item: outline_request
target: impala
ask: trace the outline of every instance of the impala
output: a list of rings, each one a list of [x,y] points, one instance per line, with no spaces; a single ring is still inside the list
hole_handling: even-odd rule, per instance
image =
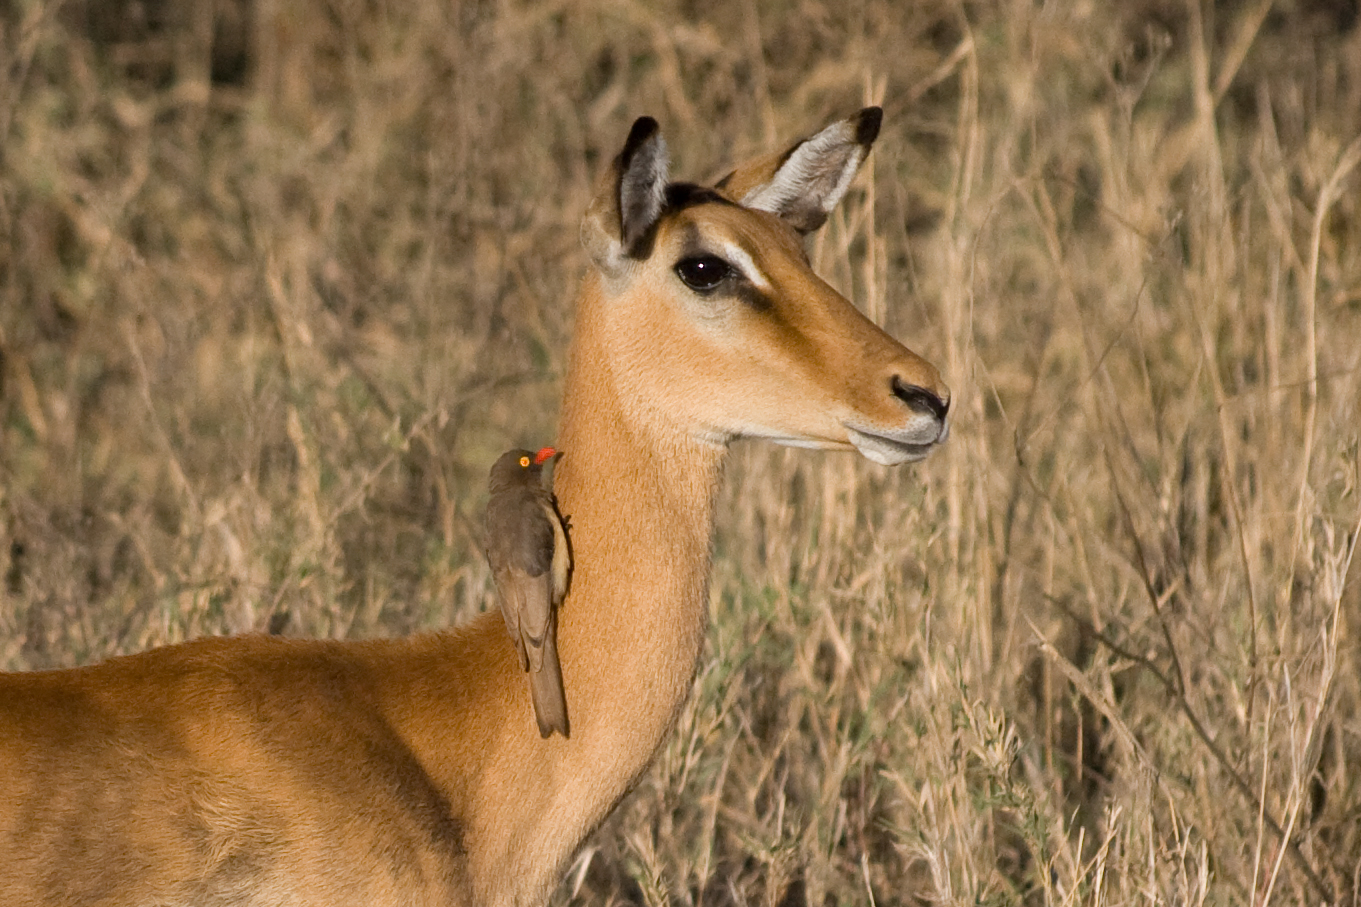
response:
[[[587,211],[580,232],[592,266],[580,287],[558,442],[565,454],[554,479],[562,512],[570,515],[575,571],[559,615],[558,644],[570,715],[570,737],[539,736],[517,656],[495,609],[462,627],[403,640],[329,641],[250,636],[199,640],[69,670],[0,675],[0,901],[5,905],[299,906],[542,905],[573,853],[649,765],[687,696],[705,637],[713,510],[722,464],[734,438],[757,437],[797,446],[857,451],[883,465],[919,460],[946,437],[949,394],[936,369],[880,330],[811,270],[802,241],[840,201],[878,134],[881,111],[870,107],[781,152],[744,164],[712,187],[669,182],[667,151],[654,120],[638,119]]]

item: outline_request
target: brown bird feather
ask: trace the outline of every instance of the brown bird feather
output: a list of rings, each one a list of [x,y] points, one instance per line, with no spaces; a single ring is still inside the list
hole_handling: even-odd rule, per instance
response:
[[[570,733],[557,645],[557,610],[566,594],[572,564],[565,522],[558,511],[555,496],[542,482],[543,464],[561,455],[551,448],[542,448],[536,455],[521,449],[505,452],[492,467],[489,480],[490,496],[485,515],[486,549],[507,630],[519,655],[521,668],[529,673],[531,696],[541,737],[547,737],[555,731],[567,737]]]

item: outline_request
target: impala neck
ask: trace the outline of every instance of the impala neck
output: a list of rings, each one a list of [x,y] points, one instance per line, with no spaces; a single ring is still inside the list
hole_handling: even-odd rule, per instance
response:
[[[647,768],[687,697],[705,638],[713,506],[726,446],[701,440],[661,417],[639,412],[610,372],[608,306],[591,276],[580,295],[557,446],[565,453],[555,468],[554,484],[561,512],[568,518],[574,565],[569,594],[558,612],[558,643],[571,735],[540,740],[534,729],[527,687],[498,615],[489,614],[463,630],[437,638],[431,653],[461,653],[470,644],[477,657],[443,659],[446,683],[425,687],[437,696],[456,691],[457,699],[444,704],[425,699],[417,714],[454,707],[461,734],[441,734],[439,723],[410,719],[412,743],[425,757],[476,847],[471,870],[480,904],[543,904],[569,856]],[[409,683],[423,685],[419,670]]]
[[[705,637],[713,505],[726,446],[696,439],[679,427],[632,412],[609,370],[599,292],[587,285],[578,313],[558,441],[565,455],[556,468],[555,487],[562,513],[569,517],[575,567],[569,595],[559,614],[559,647],[574,739],[590,750],[602,746],[629,783],[647,765],[687,696]]]

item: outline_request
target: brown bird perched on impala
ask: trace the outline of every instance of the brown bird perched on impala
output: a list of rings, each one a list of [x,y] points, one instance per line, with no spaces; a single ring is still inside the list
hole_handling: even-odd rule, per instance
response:
[[[547,446],[534,454],[522,449],[508,451],[497,460],[489,473],[490,497],[485,514],[486,550],[506,627],[518,653],[522,670],[528,671],[534,710],[541,736],[546,738],[555,731],[567,738],[569,731],[564,689],[556,642],[557,610],[566,594],[572,564],[565,524],[557,508],[556,499],[542,481],[543,465],[561,454]]]

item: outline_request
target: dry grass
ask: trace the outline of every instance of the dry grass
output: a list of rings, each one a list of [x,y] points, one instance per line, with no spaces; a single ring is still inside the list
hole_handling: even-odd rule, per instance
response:
[[[1361,37],[1355,2],[1055,4],[743,2],[402,4],[220,0],[215,21],[167,3],[16,2],[0,11],[0,543],[0,667],[70,665],[203,634],[253,629],[340,636],[398,634],[460,620],[489,602],[476,528],[488,463],[504,447],[551,439],[579,255],[575,227],[596,173],[638,113],[659,117],[683,172],[696,177],[872,101],[887,109],[871,172],[814,247],[818,269],[946,372],[957,398],[951,444],[920,468],[888,471],[844,457],[743,445],[734,459],[721,512],[709,647],[691,704],[648,779],[589,844],[556,902],[678,904],[1357,904],[1361,867],[1360,568],[1353,557],[1361,516]]]

